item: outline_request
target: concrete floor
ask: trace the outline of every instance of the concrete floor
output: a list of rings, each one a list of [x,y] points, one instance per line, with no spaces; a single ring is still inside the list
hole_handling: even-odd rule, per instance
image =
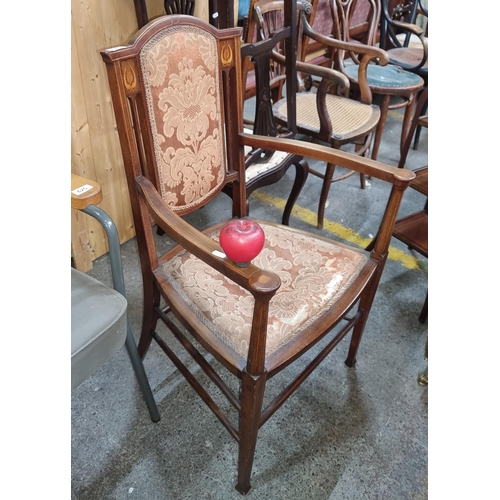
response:
[[[393,238],[394,253],[387,263],[360,348],[356,368],[347,368],[344,363],[349,339],[344,340],[260,431],[252,475],[252,489],[246,497],[257,500],[283,499],[336,500],[418,500],[427,498],[428,416],[428,389],[417,384],[417,375],[427,367],[424,353],[428,323],[420,324],[418,318],[427,290],[427,261]],[[161,414],[161,422],[152,424],[124,349],[72,393],[71,482],[72,498],[84,500],[117,499],[215,499],[226,500],[242,498],[235,490],[237,450],[236,443],[154,343],[143,362]],[[342,228],[352,228],[365,239],[374,233],[386,190],[374,179],[366,190],[360,190],[357,175],[331,186],[324,230],[318,231],[314,224],[321,180],[310,175],[291,218],[291,226],[338,238]],[[141,277],[135,238],[121,246],[132,328],[137,338],[140,327],[142,300]],[[253,193],[250,202],[252,217],[281,221],[280,201],[288,197],[293,180],[292,168],[280,182]],[[399,158],[400,115],[390,114],[378,159],[395,166]],[[201,228],[230,215],[230,200],[223,194],[190,219]],[[411,151],[407,166],[411,169],[427,164],[427,130],[423,130],[418,152]],[[401,215],[423,208],[425,198],[418,193],[408,189],[400,211]],[[107,256],[97,259],[90,274],[108,284],[111,280]],[[169,247],[166,238],[157,237],[160,249]],[[375,215],[366,218],[367,209]],[[348,201],[351,209],[343,208]]]

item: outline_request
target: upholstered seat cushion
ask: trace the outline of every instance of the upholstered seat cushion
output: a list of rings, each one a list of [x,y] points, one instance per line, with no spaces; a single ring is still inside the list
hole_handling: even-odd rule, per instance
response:
[[[326,97],[326,106],[331,121],[332,129],[331,138],[338,140],[347,140],[369,132],[377,125],[380,115],[380,109],[374,105],[367,105],[354,100],[349,99],[334,95],[328,94]],[[316,100],[316,93],[310,92],[301,92],[296,94],[296,113],[297,127],[315,133],[319,132],[320,128],[320,123]],[[286,99],[282,99],[273,106],[273,112],[277,119],[282,123],[287,123],[287,104]]]
[[[71,273],[71,385],[74,389],[109,360],[125,343],[127,327],[127,301],[121,294],[93,278],[72,268]]]
[[[285,152],[277,151],[265,162],[254,163],[247,167],[245,171],[246,182],[247,184],[254,179],[262,174],[270,171],[280,166],[287,156],[290,156]],[[244,146],[245,155],[248,155],[252,150],[252,148],[248,146]],[[244,132],[248,134],[252,134],[253,130],[244,127]]]
[[[255,178],[280,166],[280,169],[283,162],[289,155],[284,152],[276,151],[266,162],[262,163],[254,163],[249,166],[245,171],[246,181],[247,184]]]
[[[412,73],[394,65],[390,65],[382,66],[374,64],[369,64],[367,67],[367,78],[368,84],[372,87],[384,88],[411,87],[421,85],[424,83],[421,77],[416,74]],[[360,67],[352,62],[346,62],[344,68],[344,72],[349,79],[354,82],[358,82],[358,68]]]
[[[363,250],[357,250],[333,241],[314,237],[284,226],[272,225],[259,221],[265,233],[265,247],[252,263],[262,269],[276,273],[281,278],[281,287],[271,301],[267,332],[266,357],[289,343],[335,304],[339,297],[354,283],[369,260],[367,253]],[[171,259],[162,263],[162,268],[170,284],[195,314],[216,337],[245,360],[248,350],[254,302],[251,294],[185,250],[181,250]],[[220,228],[209,235],[217,241]]]

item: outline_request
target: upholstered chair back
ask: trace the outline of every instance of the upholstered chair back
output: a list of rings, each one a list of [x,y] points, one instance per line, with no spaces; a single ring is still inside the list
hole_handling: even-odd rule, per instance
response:
[[[132,163],[133,176],[143,175],[151,180],[169,208],[181,215],[200,207],[213,198],[236,173],[228,165],[237,171],[240,163],[237,141],[226,137],[226,129],[237,133],[239,126],[228,126],[228,121],[242,121],[239,112],[239,77],[234,70],[236,59],[240,57],[240,28],[227,31],[222,39],[210,25],[199,23],[195,17],[188,25],[179,26],[166,17],[162,22],[150,25],[146,32],[140,31],[132,47],[103,52],[103,58],[107,64],[113,99],[125,101],[114,107],[122,111],[117,116],[118,127],[127,129],[124,160]],[[231,86],[233,103],[223,102],[223,85]],[[225,109],[229,104],[235,112],[225,113]],[[151,29],[156,31],[152,37]]]

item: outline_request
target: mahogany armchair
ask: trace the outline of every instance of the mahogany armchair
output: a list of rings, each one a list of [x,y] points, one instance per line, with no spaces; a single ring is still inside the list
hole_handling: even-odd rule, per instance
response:
[[[403,193],[415,174],[325,146],[313,146],[299,140],[244,134],[240,47],[241,28],[219,30],[191,16],[164,16],[145,25],[128,44],[101,52],[106,64],[134,218],[143,277],[144,309],[139,351],[144,358],[152,341],[158,344],[239,445],[237,489],[242,494],[249,492],[252,466],[259,429],[348,333],[352,332],[346,365],[355,366],[358,348],[383,269],[396,216]],[[375,248],[370,252],[278,224],[259,221],[267,237],[263,251],[246,267],[240,267],[226,258],[217,240],[225,220],[200,232],[182,217],[213,200],[227,183],[233,183],[232,217],[246,217],[244,146],[309,157],[339,165],[379,179],[390,187]],[[272,378],[316,345],[322,351],[264,408],[264,393],[273,390]],[[157,324],[161,320],[214,384],[208,387],[179,359]],[[153,236],[152,219],[179,245],[164,255],[158,255]],[[210,393],[215,385],[228,400],[235,412],[223,412]],[[222,371],[237,378],[240,390],[235,393],[220,375]],[[316,344],[328,335],[326,346]]]
[[[425,196],[425,204],[422,209],[397,219],[395,225],[393,232],[393,237],[408,245],[409,248],[421,254],[424,257],[428,259],[428,165],[424,165],[414,170],[415,177],[411,183],[410,188]],[[413,136],[418,125],[428,128],[428,117],[423,112],[428,96],[428,87],[426,87],[419,98],[416,105],[411,123],[404,140],[398,167],[405,168],[406,163]],[[421,312],[419,316],[419,321],[423,323],[426,321],[428,313],[428,294],[427,292]],[[377,236],[366,249],[370,250],[373,249]]]
[[[396,220],[393,236],[403,242],[426,258],[428,257],[428,167],[427,165],[414,170],[416,176],[409,187],[426,196],[426,201],[423,209],[400,219]],[[403,169],[406,163],[412,139],[418,127],[428,128],[428,117],[425,112],[428,96],[428,87],[426,87],[420,96],[416,105],[413,118],[405,140],[403,146],[402,152],[398,166]],[[427,319],[428,311],[428,294],[427,294],[418,320],[423,323]]]

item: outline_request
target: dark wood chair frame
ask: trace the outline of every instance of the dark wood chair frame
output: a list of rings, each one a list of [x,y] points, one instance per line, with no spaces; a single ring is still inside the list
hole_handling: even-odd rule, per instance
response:
[[[124,47],[106,50],[101,53],[106,65],[131,202],[143,277],[144,306],[142,331],[138,349],[143,358],[154,339],[239,445],[237,490],[244,495],[249,491],[252,465],[259,428],[272,416],[348,333],[352,334],[346,365],[353,366],[366,322],[387,257],[388,248],[402,195],[414,176],[412,172],[320,145],[312,145],[299,140],[269,137],[243,133],[241,63],[240,58],[241,28],[234,28],[220,31],[192,16],[164,16],[148,24]],[[218,243],[180,217],[193,210],[191,206],[176,213],[167,206],[156,189],[157,183],[151,136],[147,121],[147,107],[141,86],[139,51],[144,44],[160,31],[174,25],[196,26],[204,30],[218,40],[221,65],[222,103],[227,110],[224,114],[228,169],[223,182],[233,184],[233,216],[246,216],[246,191],[244,179],[244,146],[284,152],[344,166],[388,183],[391,188],[375,245],[368,257],[360,288],[347,293],[308,330],[308,335],[294,344],[293,350],[268,359],[265,353],[269,304],[280,286],[279,276],[251,265],[243,268],[220,256],[221,249]],[[216,349],[203,338],[203,324],[173,290],[159,265],[175,251],[159,258],[156,250],[151,219],[183,248],[251,293],[255,300],[248,358],[242,362],[229,353],[221,342]],[[239,428],[233,424],[198,380],[176,355],[156,330],[158,319],[163,322],[237,411],[239,415]],[[266,408],[262,407],[267,382],[325,337],[330,331],[333,336],[314,359]],[[241,380],[240,395],[235,395],[211,364],[195,346],[190,336],[203,345],[223,367]],[[190,334],[189,338],[170,316],[173,315]],[[222,57],[229,53],[233,55],[232,60]],[[307,234],[300,231],[286,228],[290,231]]]
[[[295,114],[291,113],[288,125],[290,132],[283,134],[279,134],[272,110],[274,92],[277,87],[275,81],[285,82],[286,74],[276,76],[275,68],[271,63],[271,52],[274,46],[279,43],[286,44],[286,51],[292,51],[297,37],[296,24],[292,24],[275,33],[271,39],[253,43],[244,43],[241,48],[242,64],[243,69],[247,62],[251,61],[255,77],[255,114],[253,122],[253,134],[273,137],[283,137],[292,138],[296,129],[295,120]],[[266,172],[255,177],[246,183],[247,205],[247,215],[249,211],[249,198],[252,192],[261,187],[269,185],[279,181],[291,166],[295,166],[295,180],[283,211],[282,224],[288,225],[292,209],[298,198],[307,179],[309,171],[308,163],[300,155],[287,155],[280,164]],[[244,162],[246,168],[256,163],[265,162],[276,152],[259,148],[251,151]],[[295,59],[291,56],[288,60],[288,74],[294,74]],[[232,197],[233,184],[228,184],[222,190],[227,194]],[[294,104],[292,100],[294,94],[288,93],[286,98],[290,100],[290,110]],[[243,82],[246,82],[246,72],[242,71]],[[248,96],[246,86],[243,91],[246,100]]]
[[[405,216],[396,220],[395,226],[393,232],[393,237],[403,242],[411,249],[416,251],[426,258],[428,258],[428,165],[414,169],[415,176],[409,187],[420,193],[426,197],[426,201],[423,209]],[[428,129],[428,116],[423,114],[428,97],[428,86],[423,91],[416,104],[413,117],[404,142],[398,168],[405,168],[406,163],[413,136],[418,126],[422,126]],[[419,318],[420,323],[424,323],[427,318],[428,312],[428,292],[425,299]],[[367,250],[373,250],[375,239],[367,246]]]

